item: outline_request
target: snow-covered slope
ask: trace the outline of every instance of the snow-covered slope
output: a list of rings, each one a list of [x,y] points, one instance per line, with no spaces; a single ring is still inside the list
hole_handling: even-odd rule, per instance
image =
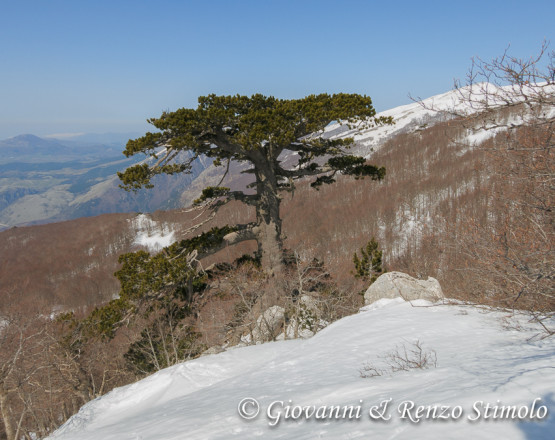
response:
[[[339,123],[330,124],[325,130],[325,137],[353,137],[357,145],[352,151],[368,158],[372,152],[377,151],[387,140],[400,133],[423,129],[449,117],[445,111],[461,107],[460,100],[455,91],[450,91],[443,94],[428,98],[421,103],[415,102],[378,113],[375,117],[393,117],[394,125],[383,125],[360,129],[356,127],[351,130],[346,126]]]
[[[321,439],[387,438],[404,439],[534,439],[551,438],[555,429],[555,338],[540,339],[524,318],[506,323],[504,313],[460,305],[441,305],[430,307],[424,301],[412,304],[397,300],[383,300],[331,325],[310,339],[277,342],[234,349],[218,354],[204,357],[166,369],[139,382],[116,390],[86,405],[50,438],[55,439],[118,439],[247,439],[254,438]],[[383,355],[411,347],[418,340],[425,351],[435,350],[438,367],[394,372],[363,379],[359,371],[367,362],[385,370],[388,364]],[[533,410],[534,420],[500,417],[500,406],[515,405],[523,416]],[[436,413],[424,414],[419,423],[409,420],[418,418],[416,406],[436,406]],[[239,410],[249,417],[257,406],[246,398],[255,399],[259,405],[259,414],[250,420],[240,417]],[[342,415],[345,406],[353,406],[343,419],[329,406],[339,406]],[[441,405],[449,407],[442,413]],[[517,331],[512,325],[523,327]],[[301,415],[301,407],[308,407]]]
[[[466,115],[476,113],[488,109],[516,104],[528,99],[531,106],[539,102],[545,103],[545,97],[555,94],[555,86],[543,83],[537,85],[518,88],[511,86],[500,87],[490,83],[477,83],[471,86],[464,87],[427,98],[421,101],[398,107],[378,113],[375,117],[392,117],[395,125],[381,125],[374,127],[364,128],[356,127],[352,130],[345,126],[338,123],[330,124],[324,131],[326,137],[344,137],[353,136],[356,146],[353,151],[368,158],[384,144],[389,139],[398,134],[426,129],[438,122],[450,119],[455,115]],[[470,143],[478,143],[492,136],[501,129],[497,129],[489,131],[479,129],[478,133],[471,131],[467,140]],[[505,122],[514,125],[521,125],[527,123],[527,118],[521,114],[515,114],[511,120]],[[547,118],[555,116],[555,107],[551,104],[543,108],[546,112],[543,117]]]

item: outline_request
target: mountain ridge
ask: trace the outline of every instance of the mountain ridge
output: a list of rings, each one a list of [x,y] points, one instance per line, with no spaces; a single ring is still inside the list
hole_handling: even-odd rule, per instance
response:
[[[20,185],[16,181],[4,182],[0,173],[0,223],[12,226],[50,222],[115,212],[152,212],[158,209],[171,209],[190,205],[204,187],[218,184],[224,175],[224,170],[213,166],[208,158],[200,158],[195,163],[192,175],[157,176],[155,188],[149,191],[141,190],[138,195],[126,193],[118,188],[119,182],[115,177],[116,171],[121,171],[133,164],[138,163],[142,159],[125,159],[121,154],[124,148],[122,142],[117,152],[117,142],[94,148],[87,144],[90,140],[105,141],[117,139],[117,135],[103,134],[81,134],[67,139],[42,139],[32,135],[21,135],[1,142],[16,145],[27,145],[23,151],[36,151],[29,144],[33,141],[42,146],[40,151],[63,151],[66,157],[59,163],[52,163],[51,171],[62,168],[62,164],[70,160],[80,159],[79,169],[84,169],[89,160],[106,160],[105,164],[95,164],[96,170],[104,169],[100,176],[91,169],[89,178],[77,176],[73,169],[64,174],[60,182],[46,180],[48,168],[37,177],[37,170],[30,166],[23,170]],[[397,135],[425,129],[450,118],[449,109],[462,109],[460,91],[456,90],[436,95],[419,102],[415,102],[377,113],[376,117],[392,116],[396,124],[358,129],[350,129],[337,123],[329,125],[321,134],[326,137],[354,137],[355,145],[350,149],[353,153],[369,159],[390,139]],[[241,173],[246,167],[242,164],[234,164],[222,184],[236,190],[244,190],[250,182],[248,177]],[[279,160],[293,167],[297,159],[295,153],[285,151]],[[38,158],[29,153],[26,160],[34,163]],[[121,143],[123,134],[118,134]],[[39,158],[44,168],[44,159]],[[55,150],[47,150],[49,145]]]

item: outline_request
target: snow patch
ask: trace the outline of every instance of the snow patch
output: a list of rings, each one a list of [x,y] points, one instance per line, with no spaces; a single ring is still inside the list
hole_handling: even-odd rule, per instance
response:
[[[136,234],[133,244],[146,247],[149,251],[154,252],[160,251],[161,249],[170,245],[175,241],[175,232],[167,224],[156,222],[144,214],[140,214],[132,220],[132,226]]]

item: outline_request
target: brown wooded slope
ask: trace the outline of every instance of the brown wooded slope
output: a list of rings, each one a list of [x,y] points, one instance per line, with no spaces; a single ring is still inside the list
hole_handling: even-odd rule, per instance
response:
[[[455,286],[461,279],[457,270],[462,263],[457,258],[457,233],[470,221],[484,221],[492,207],[487,194],[495,179],[489,175],[488,154],[457,141],[463,138],[465,131],[459,123],[445,122],[412,134],[401,134],[388,141],[372,158],[371,162],[387,168],[385,182],[339,178],[336,184],[324,186],[318,192],[302,182],[293,194],[283,194],[282,215],[284,222],[285,245],[288,249],[311,253],[324,260],[337,281],[344,281],[351,277],[353,253],[375,236],[384,250],[384,259],[389,270],[403,270],[420,277],[432,276],[440,278],[447,295],[457,293]],[[81,308],[108,301],[118,293],[119,287],[112,273],[116,270],[118,254],[138,249],[134,243],[135,235],[130,214],[112,214],[46,225],[10,229],[0,233],[0,301],[42,303],[47,307]],[[152,219],[176,231],[175,239],[186,238],[179,232],[193,224],[195,214],[179,211],[155,212]],[[203,228],[249,221],[254,212],[235,202],[221,210],[216,219]],[[238,249],[223,250],[214,260],[223,259],[230,260],[256,248],[247,244]]]

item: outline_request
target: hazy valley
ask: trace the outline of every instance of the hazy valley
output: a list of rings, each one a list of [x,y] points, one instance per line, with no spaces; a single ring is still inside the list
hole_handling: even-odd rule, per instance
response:
[[[137,159],[128,159],[121,153],[130,134],[85,135],[69,140],[45,139],[30,135],[23,135],[0,141],[0,230],[16,226],[59,221],[117,212],[150,212],[159,209],[170,209],[179,206],[181,189],[189,184],[196,174],[170,179],[160,177],[157,181],[157,189],[153,191],[126,192],[120,188],[116,173],[136,163]],[[199,174],[206,166],[199,162],[194,173]]]

